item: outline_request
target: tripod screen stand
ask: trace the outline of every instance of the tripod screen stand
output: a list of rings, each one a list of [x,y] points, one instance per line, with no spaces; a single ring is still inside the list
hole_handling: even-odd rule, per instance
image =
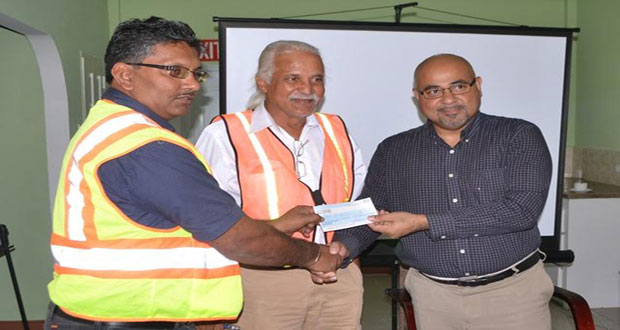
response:
[[[17,279],[10,252],[14,251],[16,249],[9,244],[8,236],[9,234],[7,227],[3,224],[0,224],[0,257],[6,256],[9,270],[17,302],[21,317],[23,327],[25,330],[29,330],[28,322],[26,316],[25,311],[18,286]]]

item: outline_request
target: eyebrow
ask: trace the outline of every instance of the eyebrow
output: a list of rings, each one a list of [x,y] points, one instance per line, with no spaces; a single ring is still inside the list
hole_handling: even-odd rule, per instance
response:
[[[454,81],[449,84],[450,86],[458,84],[468,84],[470,83],[462,79],[460,79],[455,81]],[[436,88],[441,88],[441,86],[437,85],[428,85],[422,90],[426,90]]]

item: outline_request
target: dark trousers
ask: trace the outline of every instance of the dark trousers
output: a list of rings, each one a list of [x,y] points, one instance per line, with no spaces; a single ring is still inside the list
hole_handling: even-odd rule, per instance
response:
[[[169,322],[103,322],[87,320],[74,317],[65,313],[53,303],[50,303],[44,327],[45,330],[62,330],[66,329],[77,330],[128,330],[133,329],[156,330],[196,330],[194,323],[187,323],[183,322],[179,323]]]

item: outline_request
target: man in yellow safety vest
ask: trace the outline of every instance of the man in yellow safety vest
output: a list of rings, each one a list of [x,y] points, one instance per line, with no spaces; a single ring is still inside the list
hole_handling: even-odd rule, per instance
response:
[[[168,121],[185,114],[206,76],[199,62],[200,45],[192,29],[184,23],[153,17],[144,20],[136,19],[121,23],[116,29],[108,45],[105,57],[106,79],[111,86],[90,110],[87,118],[70,142],[64,159],[54,207],[51,246],[54,258],[54,275],[48,287],[51,302],[45,329],[100,329],[195,329],[195,322],[236,319],[242,305],[241,279],[238,262],[262,266],[294,265],[314,272],[325,272],[325,279],[335,276],[335,269],[341,264],[341,257],[330,254],[328,247],[290,238],[287,234],[297,231],[308,232],[321,220],[309,206],[296,207],[272,222],[253,221],[236,205],[235,200],[220,188],[210,173],[210,167],[191,143],[175,133]]]

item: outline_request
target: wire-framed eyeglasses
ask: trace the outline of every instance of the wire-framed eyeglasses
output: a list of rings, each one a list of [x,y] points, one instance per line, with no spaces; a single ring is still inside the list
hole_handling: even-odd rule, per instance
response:
[[[191,72],[197,81],[201,83],[205,81],[208,76],[207,72],[199,69],[193,70],[182,66],[174,65],[162,65],[143,63],[125,63],[131,65],[140,66],[154,68],[168,71],[171,77],[180,79],[186,79]]]
[[[305,163],[299,159],[304,154],[304,147],[308,142],[308,140],[307,140],[303,142],[298,141],[294,141],[293,148],[294,148],[295,172],[298,179],[300,179],[306,176],[307,172]]]
[[[452,95],[457,95],[464,94],[470,92],[472,87],[476,81],[475,77],[470,83],[464,82],[458,82],[451,85],[447,88],[435,87],[430,87],[424,90],[417,90],[417,92],[421,94],[424,98],[429,99],[435,99],[440,98],[444,96],[444,91],[449,90]]]

